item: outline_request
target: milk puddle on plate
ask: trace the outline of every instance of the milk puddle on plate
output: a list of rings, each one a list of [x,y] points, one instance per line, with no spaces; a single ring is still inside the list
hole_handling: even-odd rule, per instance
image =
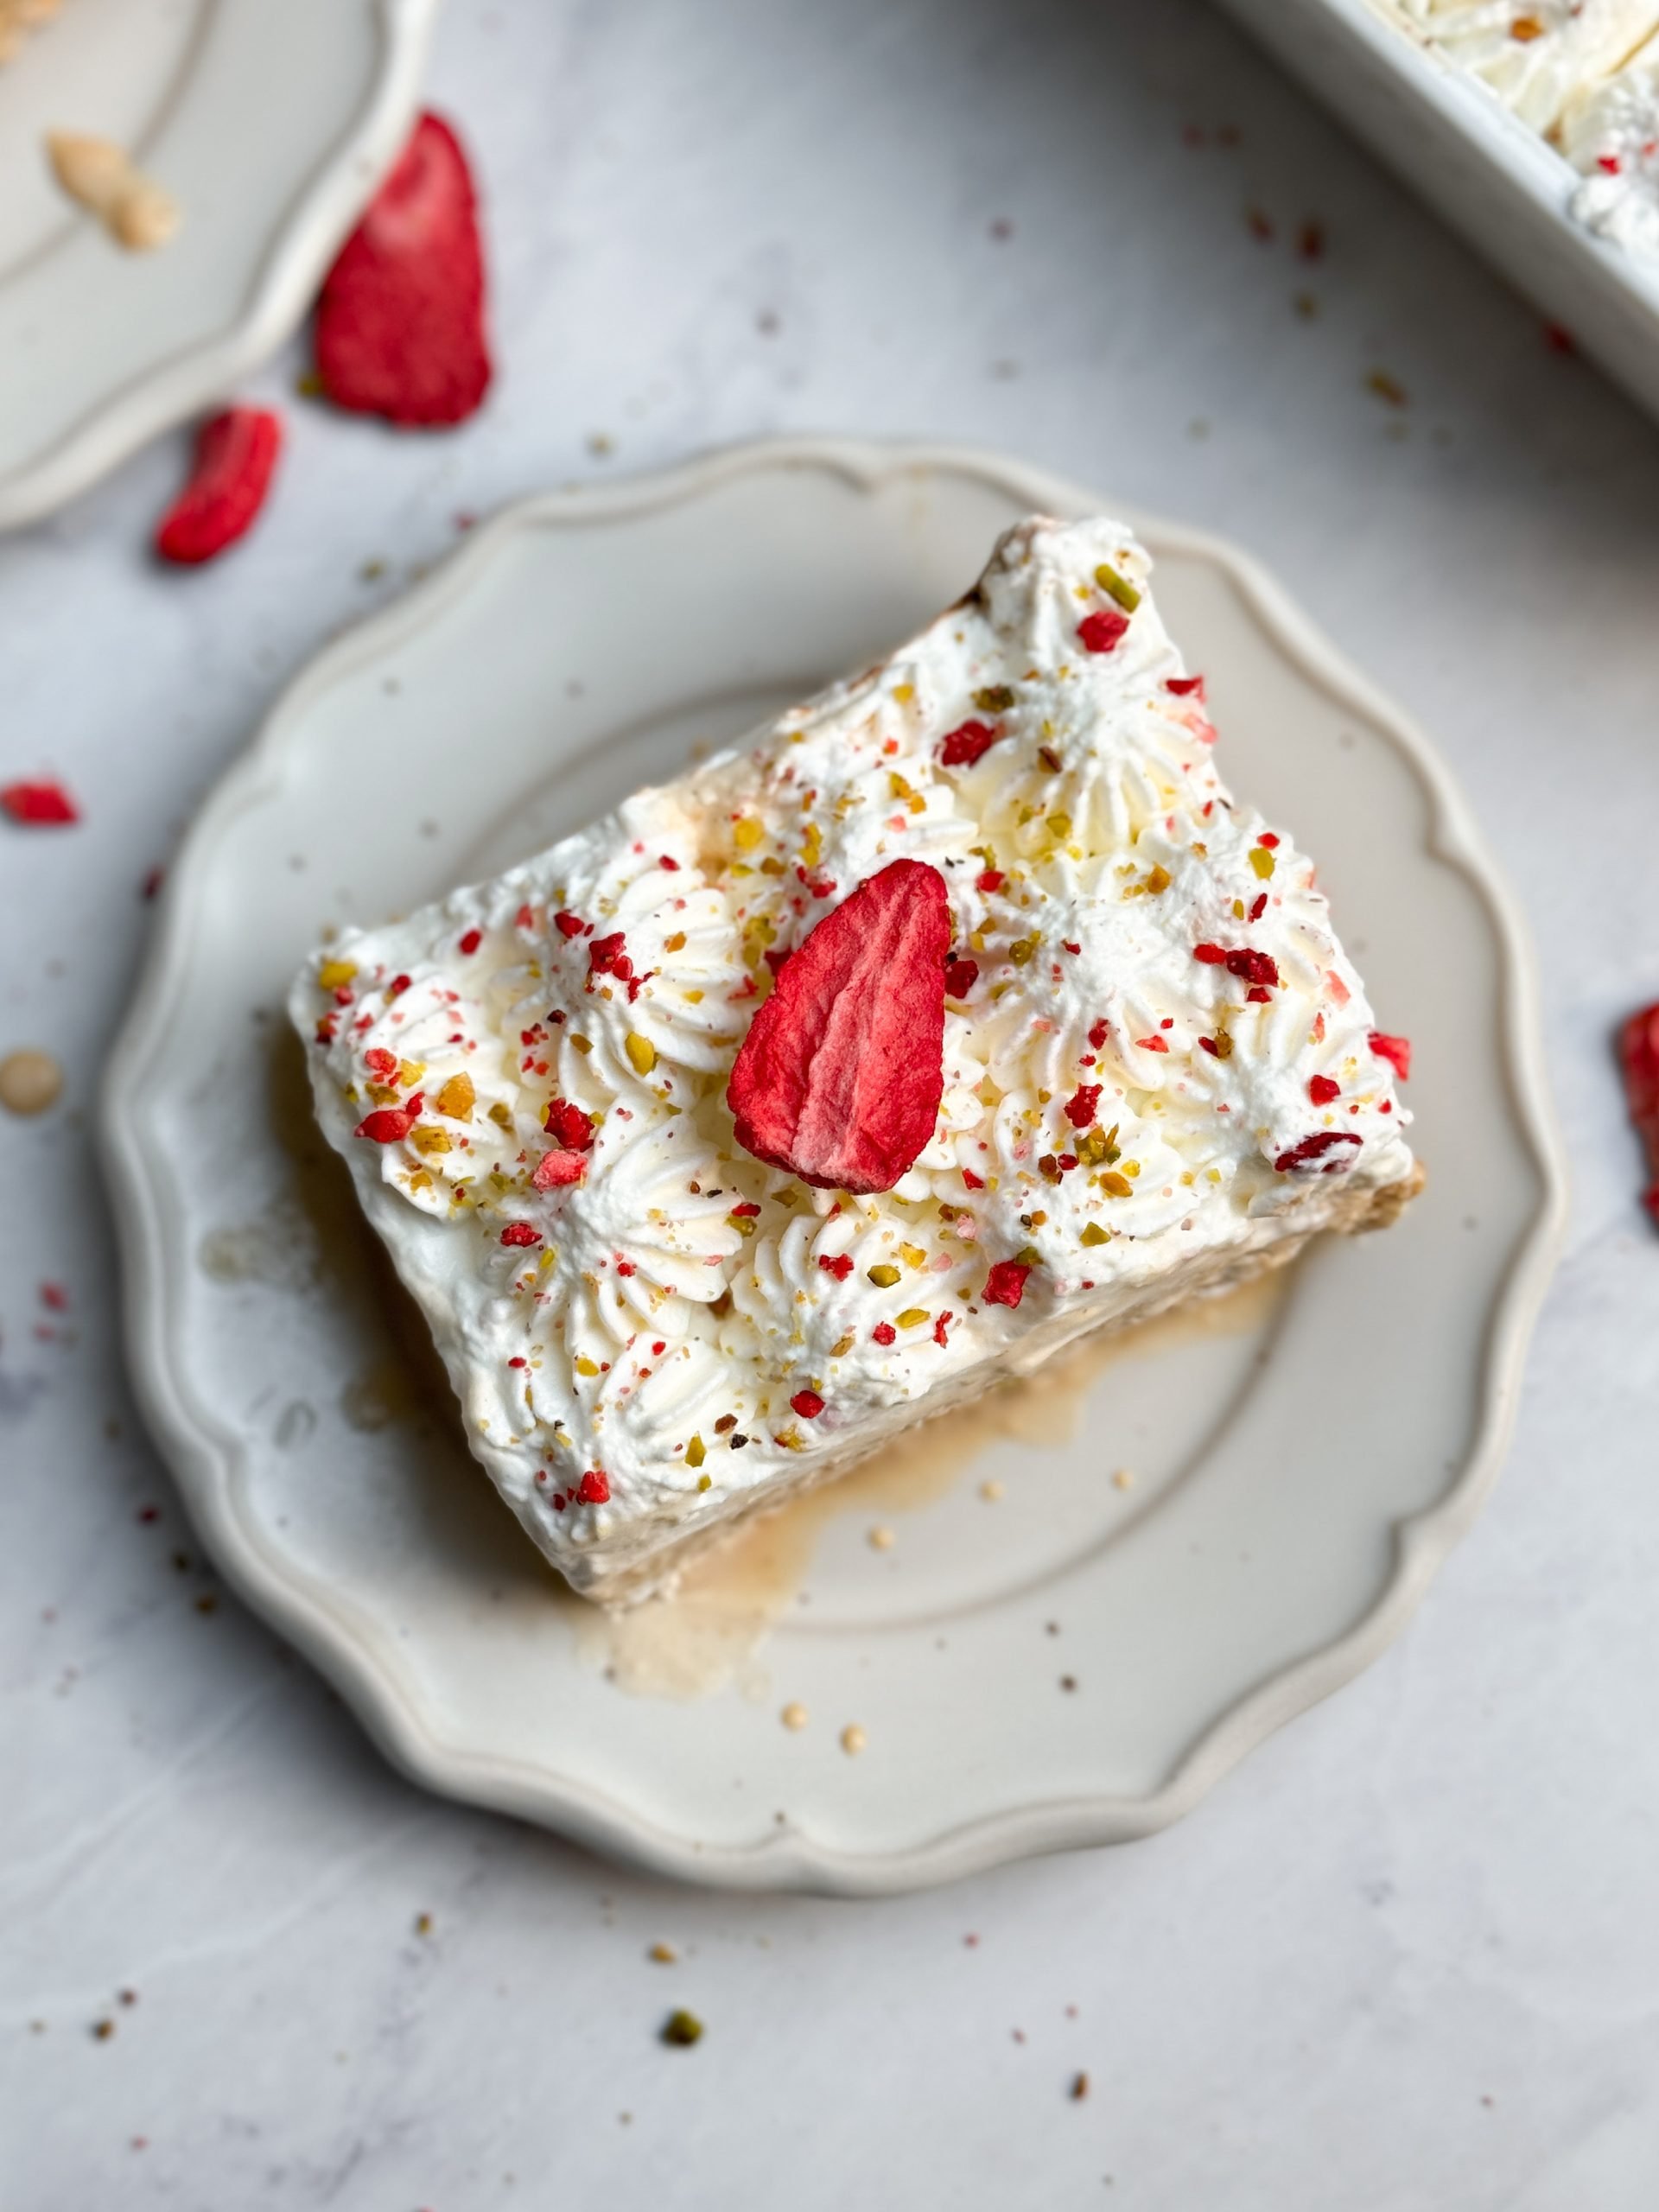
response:
[[[938,1504],[960,1490],[982,1497],[987,1510],[1001,1502],[1003,1484],[982,1479],[980,1463],[995,1445],[1009,1440],[1051,1454],[1076,1440],[1095,1392],[1112,1369],[1225,1338],[1267,1343],[1294,1270],[1274,1270],[1231,1292],[1055,1357],[1033,1378],[1006,1383],[971,1406],[927,1422],[860,1468],[756,1521],[687,1571],[674,1595],[612,1612],[566,1595],[582,1659],[631,1694],[687,1700],[734,1684],[747,1694],[764,1697],[770,1685],[754,1662],[769,1634],[799,1602],[822,1538],[856,1516],[868,1524],[864,1539],[873,1554],[890,1551],[905,1538],[888,1523]],[[1098,1474],[1126,1522],[1136,1504],[1134,1470],[1106,1463]]]

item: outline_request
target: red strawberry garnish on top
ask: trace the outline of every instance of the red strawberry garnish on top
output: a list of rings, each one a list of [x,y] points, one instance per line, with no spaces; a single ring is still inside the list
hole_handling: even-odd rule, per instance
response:
[[[378,414],[405,427],[455,424],[477,410],[490,384],[492,366],[484,326],[485,276],[474,185],[464,152],[450,127],[429,112],[423,115],[407,147],[326,277],[317,308],[315,343],[317,370],[329,397],[341,408]]]
[[[795,950],[750,1027],[734,1064],[727,1095],[740,1143],[754,1156],[816,1186],[868,1194],[893,1189],[933,1135],[943,1090],[944,963],[951,931],[946,886],[938,869],[919,861],[900,859],[870,878],[814,927]]]
[[[1645,1145],[1651,1182],[1643,1201],[1659,1221],[1659,1004],[1655,1004],[1632,1016],[1624,1025],[1618,1040],[1630,1116]]]
[[[264,504],[282,443],[282,421],[271,410],[236,406],[209,419],[199,431],[190,479],[158,526],[155,543],[159,556],[172,563],[193,566],[213,558],[247,531]]]

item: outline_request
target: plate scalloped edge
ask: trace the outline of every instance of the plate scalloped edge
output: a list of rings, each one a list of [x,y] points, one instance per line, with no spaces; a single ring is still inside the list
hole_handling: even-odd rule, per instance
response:
[[[232,327],[138,373],[29,465],[0,480],[0,532],[41,519],[98,481],[152,439],[222,397],[268,359],[301,323],[327,264],[399,151],[416,109],[438,0],[375,0],[385,47],[385,62],[348,131],[331,147],[264,256],[244,311]]]
[[[1494,1485],[1511,1430],[1529,1340],[1565,1230],[1567,1177],[1549,1105],[1533,968],[1524,926],[1456,785],[1425,737],[1321,638],[1266,571],[1224,540],[1118,508],[1133,526],[1224,571],[1290,658],[1317,684],[1365,716],[1404,757],[1429,799],[1430,849],[1465,877],[1486,908],[1501,954],[1503,1059],[1520,1125],[1536,1165],[1543,1197],[1498,1300],[1486,1344],[1478,1424],[1461,1469],[1436,1504],[1396,1525],[1393,1572],[1375,1605],[1346,1634],[1276,1674],[1234,1705],[1189,1748],[1163,1787],[1147,1797],[1071,1797],[999,1812],[900,1852],[859,1855],[828,1849],[791,1824],[741,1849],[705,1850],[645,1822],[602,1794],[448,1740],[325,1603],[280,1571],[238,1510],[238,1443],[194,1414],[169,1353],[167,1241],[143,1148],[124,1110],[171,1013],[203,859],[219,827],[283,782],[289,740],[310,697],[468,592],[500,550],[523,531],[609,518],[684,501],[743,472],[806,468],[837,473],[865,491],[899,474],[964,474],[1037,509],[1081,512],[1078,488],[1046,472],[968,448],[814,439],[751,442],[602,489],[579,488],[530,499],[503,510],[405,597],[327,645],[289,685],[200,810],[170,873],[141,984],[105,1072],[99,1109],[99,1142],[118,1225],[126,1344],[137,1394],[149,1429],[180,1483],[195,1529],[240,1597],[302,1651],[342,1694],[382,1751],[408,1777],[441,1793],[549,1827],[591,1849],[662,1874],[712,1886],[882,1896],[949,1881],[1020,1858],[1147,1836],[1184,1815],[1257,1743],[1363,1671],[1402,1631],[1444,1560],[1473,1522]]]

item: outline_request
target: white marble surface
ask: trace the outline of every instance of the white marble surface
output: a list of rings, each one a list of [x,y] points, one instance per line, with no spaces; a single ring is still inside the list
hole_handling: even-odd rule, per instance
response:
[[[1609,1062],[1610,1025],[1659,983],[1651,855],[1659,787],[1659,438],[1198,0],[992,8],[982,0],[451,3],[435,52],[432,99],[469,130],[488,190],[503,378],[489,412],[457,436],[401,439],[296,405],[280,494],[255,540],[212,573],[158,575],[143,546],[181,465],[173,442],[0,555],[0,776],[55,769],[83,794],[86,823],[62,836],[1,836],[0,1046],[44,1044],[70,1071],[64,1110],[0,1128],[7,1224],[0,1246],[0,2203],[21,2212],[86,2207],[635,2205],[1132,2205],[1156,2212],[1627,2212],[1659,2201],[1659,1736],[1656,1736],[1659,1263]],[[86,1148],[91,1088],[143,950],[142,884],[288,671],[338,624],[452,541],[455,516],[549,482],[650,464],[757,430],[935,434],[999,444],[1253,545],[1352,655],[1439,734],[1521,893],[1540,943],[1560,1110],[1578,1173],[1571,1239],[1534,1356],[1512,1460],[1493,1507],[1389,1659],[1259,1753],[1185,1826],[1142,1847],[1009,1870],[957,1890],[877,1906],[717,1898],[618,1875],[543,1836],[423,1798],[388,1773],[308,1672],[213,1587],[123,1384],[107,1221]],[[709,2024],[690,2053],[655,2039],[672,2003]],[[1329,234],[1317,264],[1290,243],[1309,216]],[[1381,367],[1410,395],[1392,408],[1365,381]],[[39,1305],[42,1281],[67,1286],[67,1317]],[[257,386],[287,395],[297,352]]]

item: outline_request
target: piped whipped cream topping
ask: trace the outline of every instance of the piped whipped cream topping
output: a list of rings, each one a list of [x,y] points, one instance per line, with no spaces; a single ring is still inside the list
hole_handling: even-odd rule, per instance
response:
[[[1588,229],[1627,248],[1642,251],[1659,251],[1659,36],[1649,41],[1613,77],[1580,93],[1568,105],[1560,132],[1563,151],[1585,178],[1573,196],[1573,213]]]
[[[1381,1188],[1411,1173],[1392,1069],[1308,861],[1284,827],[1233,801],[1217,777],[1202,678],[1186,673],[1147,592],[1148,556],[1120,524],[1036,518],[1006,534],[976,590],[887,662],[790,711],[749,744],[652,791],[524,865],[381,929],[347,931],[308,963],[292,995],[326,1130],[350,1161],[373,1219],[425,1304],[463,1398],[474,1448],[546,1553],[562,1565],[663,1543],[901,1409],[950,1389],[1055,1315],[1115,1311],[1203,1249],[1242,1254],[1298,1231],[1297,1211],[1332,1178]],[[861,883],[900,856],[938,868],[952,906],[942,1101],[933,1139],[893,1192],[861,1198],[810,1189],[738,1147],[723,1090],[738,1045],[791,947]]]
[[[1486,83],[1501,101],[1540,134],[1552,134],[1573,92],[1616,69],[1659,25],[1659,0],[1397,0],[1397,4],[1416,29],[1451,60]]]

